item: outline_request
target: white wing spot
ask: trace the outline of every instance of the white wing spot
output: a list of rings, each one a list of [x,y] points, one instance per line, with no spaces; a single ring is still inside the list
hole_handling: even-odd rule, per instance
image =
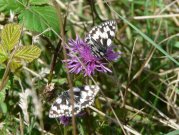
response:
[[[76,87],[72,90],[75,92],[79,92],[80,90],[80,89]]]
[[[93,37],[94,40],[96,40],[100,37],[99,36],[98,34],[94,34]]]
[[[105,32],[103,32],[101,36],[103,38],[108,38],[108,34]]]
[[[88,86],[90,85],[87,85],[83,88],[86,90],[90,90],[92,89]]]
[[[102,39],[100,40],[101,44],[103,44],[103,40]]]
[[[110,29],[107,25],[106,27],[106,29],[107,31],[105,32],[110,31]]]
[[[110,31],[110,34],[113,38],[115,35],[116,34],[112,31]]]
[[[107,41],[107,46],[110,46],[112,42],[109,38]]]
[[[52,106],[52,110],[53,110],[57,111],[57,107],[56,106]]]
[[[57,98],[56,102],[59,104],[63,101],[62,100],[61,98]]]

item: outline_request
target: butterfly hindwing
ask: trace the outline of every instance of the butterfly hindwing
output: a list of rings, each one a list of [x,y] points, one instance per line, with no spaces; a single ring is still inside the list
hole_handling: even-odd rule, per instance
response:
[[[54,117],[58,117],[62,116],[66,115],[64,116],[69,116],[70,114],[71,109],[72,111],[72,107],[70,102],[70,98],[69,91],[66,91],[64,92],[56,99],[54,103],[51,107],[49,114],[49,117],[53,118]],[[77,102],[73,101],[75,102],[74,105],[74,109],[75,113],[78,113],[78,109],[79,110],[81,109],[80,105]]]
[[[73,87],[74,97],[74,113],[75,115],[79,113],[81,110],[82,109],[87,107],[91,105],[93,102],[96,95],[99,90],[99,88],[98,86],[90,85],[92,86],[87,85],[86,86],[79,88],[75,87],[74,89]],[[71,117],[72,115],[72,105],[70,99],[70,90],[66,90],[68,91],[65,91],[56,99],[54,103],[51,107],[49,114],[50,119],[51,118],[65,116]]]
[[[94,27],[90,30],[88,34],[85,38],[85,42],[90,45],[92,52],[96,57],[103,57],[105,54],[108,47],[111,46],[112,42],[112,40],[115,36],[116,26],[117,25],[115,20],[109,20],[111,21],[107,21],[99,25]]]

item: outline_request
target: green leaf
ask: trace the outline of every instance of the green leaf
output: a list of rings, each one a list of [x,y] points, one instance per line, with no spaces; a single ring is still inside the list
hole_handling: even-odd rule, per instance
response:
[[[79,131],[81,135],[85,135],[85,133],[84,128],[82,124],[79,124],[79,128],[78,126],[79,130]]]
[[[17,68],[21,67],[21,66],[33,61],[35,59],[39,57],[41,52],[40,48],[36,47],[38,46],[33,45],[29,45],[27,46],[23,46],[19,47],[19,48],[14,55],[13,59],[12,60],[10,68],[13,73]]]
[[[3,101],[4,103],[5,97],[5,91],[0,91],[0,105]]]
[[[7,107],[6,102],[5,104],[4,102],[0,104],[0,107],[3,113],[7,113]]]
[[[53,79],[52,82],[56,84],[62,85],[66,83],[67,83],[67,79],[65,78],[61,78],[59,79]]]
[[[36,47],[38,46],[32,45],[26,45],[28,46],[23,46],[18,49],[14,55],[14,58],[12,59],[16,59],[15,60],[28,63],[39,57],[41,52],[40,48]]]
[[[0,0],[0,11],[3,11],[5,13],[9,13],[10,11],[10,10],[15,12],[18,13],[22,10],[24,9],[24,5],[23,7],[22,4],[18,3],[22,1],[20,0],[19,1],[19,2],[16,0]]]
[[[179,135],[179,130],[175,130],[175,131],[170,132],[164,135]]]
[[[9,90],[10,88],[11,83],[9,79],[7,83],[5,86],[0,92],[0,104],[4,102],[6,94],[6,90]],[[2,81],[1,79],[0,83],[1,85],[1,81]]]
[[[20,36],[21,32],[21,28],[20,25],[16,24],[7,24],[9,25],[5,25],[4,29],[2,31],[1,35],[2,41],[1,41],[3,46],[9,51],[11,51],[14,47],[19,41]]]
[[[174,47],[179,48],[179,42],[176,42],[174,45]]]
[[[50,28],[59,33],[59,22],[56,11],[55,10],[52,6],[42,6],[44,7],[36,6],[31,6],[25,10],[19,15],[20,23],[23,23],[27,29],[32,30],[30,31],[40,32],[40,33],[45,31],[46,29]],[[54,32],[51,31],[46,33],[47,36],[53,36],[55,35]]]
[[[13,58],[13,59],[10,66],[11,72],[15,72],[15,70],[19,68],[23,65],[23,61],[22,61],[18,59]],[[24,63],[25,65],[25,62]]]
[[[8,55],[6,51],[2,45],[0,43],[0,64],[7,60],[8,59]]]
[[[48,4],[49,2],[49,0],[31,0],[28,2],[32,5],[37,5]]]

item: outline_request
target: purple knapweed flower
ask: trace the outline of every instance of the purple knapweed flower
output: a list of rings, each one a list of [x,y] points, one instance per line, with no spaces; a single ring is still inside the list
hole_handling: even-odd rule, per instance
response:
[[[69,125],[70,121],[71,121],[72,117],[62,116],[60,117],[59,118],[60,123],[64,125],[65,126]],[[76,113],[75,117],[81,117],[85,115],[87,113],[83,112],[81,112],[77,114]]]
[[[95,71],[104,72],[104,73],[109,72],[113,72],[108,68],[107,67],[107,63],[106,61],[105,63],[103,58],[99,58],[95,57],[92,53],[89,45],[84,41],[78,37],[77,36],[76,40],[72,40],[74,39],[69,40],[69,49],[68,47],[69,52],[68,53],[69,59],[63,61],[66,62],[67,62],[68,67],[70,72],[78,74],[78,73],[83,72],[85,76],[90,76],[92,73],[93,75]],[[108,61],[112,61],[116,60],[120,57],[120,53],[118,52],[114,52],[113,48],[111,47],[109,47],[106,52],[105,57]]]
[[[63,116],[61,117],[59,117],[60,123],[64,125],[65,126],[66,126],[70,123],[71,119],[71,117]]]

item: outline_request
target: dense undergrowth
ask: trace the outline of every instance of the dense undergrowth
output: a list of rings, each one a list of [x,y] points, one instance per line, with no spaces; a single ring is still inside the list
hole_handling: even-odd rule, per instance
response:
[[[149,135],[175,135],[179,134],[179,105],[178,95],[179,93],[178,85],[179,77],[178,59],[179,53],[179,43],[178,39],[179,27],[178,13],[179,1],[175,0],[109,0],[105,1],[101,0],[76,0],[72,1],[68,0],[54,0],[50,1],[46,0],[0,0],[0,34],[1,32],[0,50],[0,134],[30,134],[34,135],[39,134],[54,134],[67,135],[71,134],[92,135],[118,135],[122,134]],[[113,20],[117,19],[117,28],[116,35],[113,41],[115,51],[120,53],[120,58],[116,61],[105,62],[107,67],[113,72],[95,72],[91,75],[85,75],[81,72],[77,74],[71,72],[66,67],[64,60],[69,58],[67,45],[69,45],[69,40],[75,40],[77,36],[83,40],[93,26],[98,25],[107,20]],[[83,115],[76,117],[75,122],[71,120],[67,126],[62,125],[59,118],[54,119],[48,118],[49,109],[53,102],[62,91],[68,90],[71,86],[78,87],[98,83],[101,92],[98,93],[92,106],[83,110]]]

